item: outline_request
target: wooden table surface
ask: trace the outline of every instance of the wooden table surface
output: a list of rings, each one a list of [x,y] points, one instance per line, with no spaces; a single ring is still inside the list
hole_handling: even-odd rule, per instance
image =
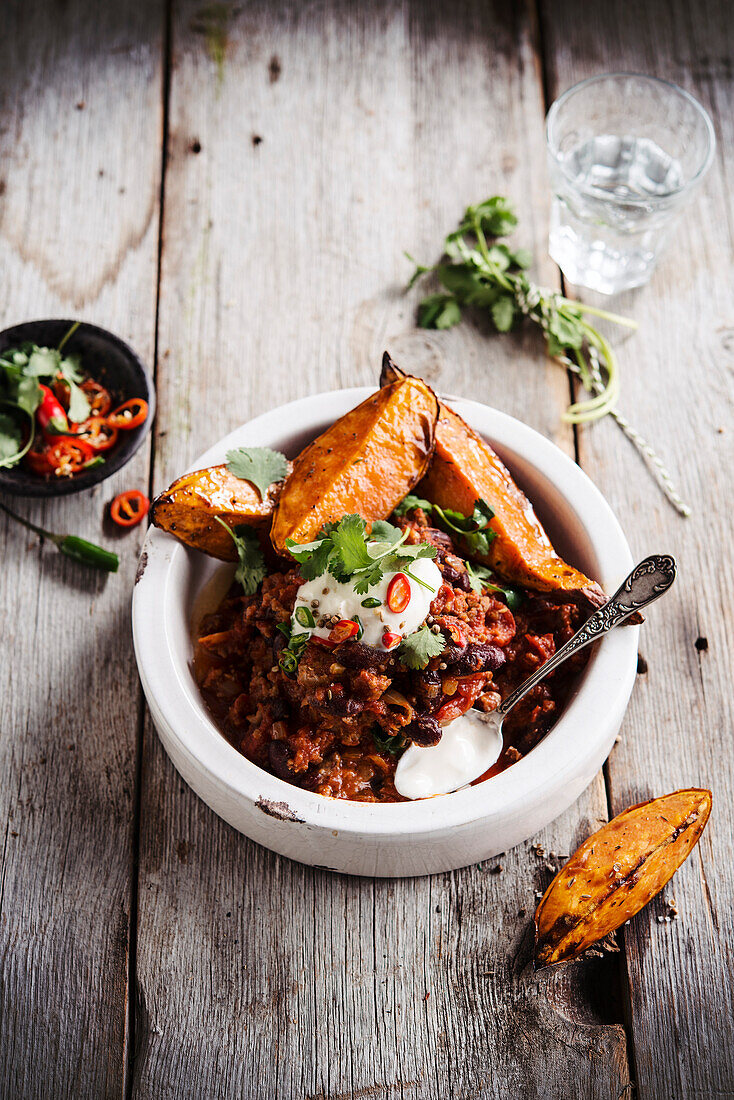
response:
[[[21,502],[33,520],[118,548],[123,564],[117,577],[94,577],[0,520],[3,661],[1,675],[0,1094],[4,1097],[244,1097],[321,1100],[503,1097],[734,1098],[732,668],[734,637],[733,379],[734,22],[727,0],[700,3],[416,1],[265,2],[18,0],[5,4],[0,123],[0,299],[3,325],[42,316],[79,317],[115,329],[155,368],[159,403],[155,431],[129,467],[90,493],[50,504]],[[133,484],[157,493],[212,442],[244,420],[287,400],[336,387],[375,382],[383,348],[438,387],[485,401],[530,423],[579,460],[619,515],[635,555],[670,550],[680,561],[680,582],[642,629],[640,673],[620,739],[603,771],[569,812],[525,844],[483,865],[410,881],[352,879],[297,865],[256,846],[224,824],[186,787],[164,754],[144,707],[132,653],[129,606],[142,529],[118,537],[102,516],[111,495]],[[497,192],[511,196],[521,217],[518,241],[534,251],[537,278],[560,285],[547,253],[548,190],[542,121],[549,101],[587,74],[621,69],[655,73],[689,88],[712,113],[719,143],[714,167],[650,286],[612,304],[640,320],[639,332],[619,339],[624,410],[663,451],[695,513],[684,521],[663,500],[634,450],[610,421],[574,434],[559,419],[570,393],[567,376],[545,360],[536,333],[502,338],[467,323],[448,333],[418,331],[403,249],[430,259],[466,204]],[[667,889],[619,936],[621,950],[537,977],[528,969],[531,913],[552,872],[538,850],[566,854],[611,813],[643,798],[692,784],[714,789],[714,816],[698,847]]]

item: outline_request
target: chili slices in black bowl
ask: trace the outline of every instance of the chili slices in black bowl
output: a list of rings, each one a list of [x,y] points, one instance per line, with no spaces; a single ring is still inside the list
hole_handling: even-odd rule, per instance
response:
[[[36,437],[43,442],[36,450],[34,440],[20,463],[9,468],[0,468],[0,490],[19,496],[50,497],[79,492],[97,485],[126,464],[142,444],[151,426],[155,411],[155,392],[151,375],[134,350],[113,333],[93,324],[68,320],[38,320],[17,325],[0,332],[0,357],[9,349],[31,344],[41,349],[63,349],[62,354],[77,360],[82,377],[78,387],[86,398],[86,416],[82,422],[73,421],[64,379],[38,377],[42,397],[31,419],[27,414],[24,422],[35,427]],[[0,393],[0,414],[13,417],[14,411]],[[21,409],[18,422],[24,421]]]

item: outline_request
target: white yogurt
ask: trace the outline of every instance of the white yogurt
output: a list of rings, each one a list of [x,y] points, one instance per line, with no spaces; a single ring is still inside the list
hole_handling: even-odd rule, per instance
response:
[[[402,612],[391,612],[387,605],[387,589],[396,572],[386,573],[380,582],[361,595],[355,592],[352,581],[338,582],[328,573],[302,584],[297,593],[291,625],[293,634],[307,634],[328,639],[332,626],[309,628],[297,621],[296,612],[299,607],[307,607],[316,622],[323,616],[354,620],[357,615],[365,629],[361,641],[379,650],[386,650],[381,639],[385,630],[403,637],[416,631],[426,619],[432,602],[442,582],[442,574],[431,558],[418,558],[408,564],[409,571],[421,579],[429,588],[407,577],[410,588],[410,600]],[[366,608],[361,603],[366,599],[380,600],[378,607]]]
[[[495,718],[471,708],[466,714],[456,719],[443,729],[440,744],[431,747],[409,746],[398,762],[394,780],[397,791],[407,799],[419,799],[452,792],[475,780],[497,761],[502,749],[502,737]]]

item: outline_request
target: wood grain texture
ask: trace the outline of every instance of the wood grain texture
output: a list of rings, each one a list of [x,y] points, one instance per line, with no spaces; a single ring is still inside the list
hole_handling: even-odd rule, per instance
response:
[[[469,325],[448,334],[414,329],[415,296],[401,293],[409,269],[401,250],[431,259],[466,203],[503,190],[514,196],[522,215],[521,239],[543,256],[547,197],[542,149],[543,103],[532,8],[469,2],[452,5],[385,2],[370,5],[253,3],[208,9],[176,4],[173,23],[170,131],[161,280],[159,417],[154,484],[161,489],[208,444],[241,421],[286,400],[333,387],[376,381],[383,348],[438,387],[488,401],[529,420],[571,452],[574,441],[558,420],[569,394],[565,374],[542,363],[536,338],[495,339]],[[426,879],[372,882],[303,868],[252,844],[211,814],[176,775],[148,723],[145,729],[140,859],[135,1076],[135,1097],[383,1098],[549,1096],[619,1097],[629,1091],[625,1035],[611,996],[619,961],[609,957],[538,980],[528,973],[530,917],[552,871],[528,843],[487,865]],[[536,839],[548,850],[566,854],[607,814],[603,785],[598,778],[573,810]],[[554,279],[546,262],[540,277]]]
[[[688,521],[678,519],[663,501],[634,453],[611,423],[583,432],[582,453],[585,466],[616,509],[637,557],[651,551],[673,551],[679,562],[680,580],[663,607],[652,609],[640,640],[649,671],[640,678],[619,744],[609,762],[611,802],[615,812],[640,799],[692,784],[713,788],[713,815],[699,846],[660,898],[634,919],[625,936],[638,1095],[643,1098],[734,1096],[733,1000],[731,974],[734,817],[734,785],[730,765],[734,712],[731,693],[734,585],[731,557],[734,528],[730,471],[734,462],[734,309],[732,305],[733,249],[731,184],[734,162],[733,90],[734,22],[731,6],[724,1],[693,5],[679,2],[631,7],[621,1],[592,6],[578,2],[547,5],[543,25],[549,84],[552,96],[591,73],[619,69],[648,72],[680,83],[700,99],[713,116],[718,138],[717,156],[709,178],[679,226],[669,254],[646,289],[624,295],[609,307],[638,317],[641,329],[622,346],[622,408],[667,456],[695,513]],[[677,902],[678,920],[663,922],[671,898]]]
[[[128,947],[133,856],[134,796],[140,700],[130,641],[129,600],[141,536],[139,531],[117,540],[102,522],[104,503],[124,487],[148,485],[148,455],[144,449],[125,470],[89,493],[46,504],[17,501],[18,510],[54,530],[73,532],[118,550],[123,560],[119,574],[105,578],[74,564],[4,519],[0,522],[0,600],[4,657],[0,671],[0,832],[0,1096],[11,1098],[124,1096],[126,1060]],[[154,342],[161,134],[161,54],[163,15],[159,3],[98,5],[72,0],[62,6],[28,2],[3,5],[4,58],[0,78],[0,292],[2,327],[36,317],[81,317],[112,328],[152,363]]]

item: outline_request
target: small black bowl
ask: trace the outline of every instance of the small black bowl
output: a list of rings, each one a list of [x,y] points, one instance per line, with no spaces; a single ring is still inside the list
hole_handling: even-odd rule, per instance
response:
[[[116,446],[104,455],[106,462],[72,478],[46,479],[27,469],[22,462],[12,469],[0,469],[0,490],[16,495],[30,497],[45,497],[65,495],[82,491],[97,485],[125,465],[139,448],[150,429],[155,412],[155,393],[151,375],[135,352],[117,336],[98,326],[83,322],[64,346],[63,352],[79,354],[83,371],[106,387],[112,395],[113,409],[135,397],[148,401],[149,413],[144,423],[135,429],[120,432]],[[68,320],[38,320],[19,324],[0,332],[0,352],[28,341],[43,347],[56,347],[75,322]]]

